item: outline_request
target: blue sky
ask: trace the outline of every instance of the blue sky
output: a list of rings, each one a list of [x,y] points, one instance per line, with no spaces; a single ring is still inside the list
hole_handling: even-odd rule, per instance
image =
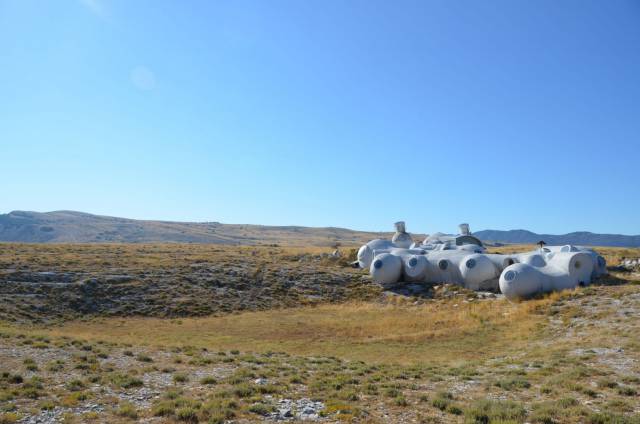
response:
[[[288,1],[0,0],[0,213],[16,209],[43,211],[65,209],[136,218],[287,225],[338,226],[372,230],[390,230],[394,221],[404,218],[411,232],[453,231],[460,222],[471,222],[472,230],[524,228],[539,232],[560,233],[580,230],[640,234],[640,2],[634,0],[448,1],[296,0]]]

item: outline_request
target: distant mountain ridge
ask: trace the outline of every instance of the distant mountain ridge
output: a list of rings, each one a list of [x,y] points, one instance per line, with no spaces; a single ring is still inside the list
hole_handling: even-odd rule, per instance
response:
[[[223,224],[216,222],[181,222],[141,220],[96,215],[73,211],[34,212],[24,211],[13,211],[7,214],[0,214],[0,242],[51,243],[101,243],[105,242],[142,243],[165,242],[228,244],[237,245],[254,245],[265,244],[331,246],[336,243],[347,244],[363,244],[374,238],[390,238],[392,233],[355,231],[349,229],[329,227],[319,228],[296,226],[273,226],[230,224]]]
[[[484,241],[488,241],[517,244],[526,244],[537,243],[541,240],[550,245],[563,245],[567,244],[580,245],[623,247],[640,247],[640,235],[599,234],[588,232],[574,232],[561,235],[539,234],[526,230],[514,230],[505,231],[497,230],[485,230],[472,233],[477,237]]]
[[[143,243],[166,242],[228,244],[241,245],[275,244],[294,246],[308,245],[315,246],[331,246],[337,243],[352,245],[363,244],[375,238],[391,238],[392,232],[370,232],[331,227],[274,226],[231,224],[223,224],[216,222],[183,222],[140,220],[97,215],[73,211],[36,212],[22,211],[14,211],[7,214],[0,214],[0,242],[51,243],[100,243],[104,242]],[[496,230],[486,230],[472,233],[477,237],[485,241],[526,244],[536,243],[541,240],[549,244],[568,244],[625,247],[640,247],[640,236],[577,232],[561,235],[538,234],[525,230],[500,231]],[[415,241],[421,241],[425,237],[421,234],[412,234]]]

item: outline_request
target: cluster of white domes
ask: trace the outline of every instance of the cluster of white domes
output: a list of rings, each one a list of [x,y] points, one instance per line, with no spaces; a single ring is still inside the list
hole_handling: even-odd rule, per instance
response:
[[[421,243],[415,243],[406,231],[404,222],[398,222],[392,241],[379,239],[373,240],[362,246],[358,252],[358,266],[370,270],[373,281],[387,288],[403,282],[453,283],[475,290],[500,290],[509,299],[527,298],[540,293],[571,288],[590,284],[593,278],[607,273],[606,261],[591,248],[575,246],[544,246],[534,251],[508,255],[487,253],[482,241],[472,235],[467,224],[461,224],[459,235],[449,235],[438,233],[429,236]]]

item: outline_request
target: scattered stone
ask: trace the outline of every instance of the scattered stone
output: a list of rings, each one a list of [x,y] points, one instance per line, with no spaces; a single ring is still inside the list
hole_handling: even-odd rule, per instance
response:
[[[640,258],[623,258],[620,263],[622,267],[628,270],[634,271],[636,270],[640,270]]]
[[[313,401],[307,398],[303,398],[298,400],[286,399],[282,399],[278,401],[278,405],[275,412],[271,414],[271,418],[278,421],[286,421],[294,419],[305,421],[312,421],[320,419],[320,413],[325,407],[324,403],[317,401]]]

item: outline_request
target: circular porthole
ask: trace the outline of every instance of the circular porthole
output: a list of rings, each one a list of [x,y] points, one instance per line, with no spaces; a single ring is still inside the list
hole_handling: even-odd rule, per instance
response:
[[[581,263],[580,261],[576,261],[575,264],[575,268],[578,269],[581,267]]]
[[[439,269],[444,270],[446,270],[448,267],[448,261],[444,259],[443,259],[439,261],[438,264]]]
[[[515,279],[516,275],[517,274],[513,271],[507,271],[509,272],[505,273],[504,278],[507,281],[511,281]]]
[[[467,259],[466,266],[467,268],[471,268],[470,269],[475,267],[476,263],[475,259],[469,259],[468,261]]]
[[[383,265],[382,260],[378,259],[379,260],[375,260],[373,264],[375,269],[380,269],[382,266]]]
[[[417,262],[417,258],[413,257],[409,260],[409,264],[411,267],[415,267],[416,266],[418,261]]]

